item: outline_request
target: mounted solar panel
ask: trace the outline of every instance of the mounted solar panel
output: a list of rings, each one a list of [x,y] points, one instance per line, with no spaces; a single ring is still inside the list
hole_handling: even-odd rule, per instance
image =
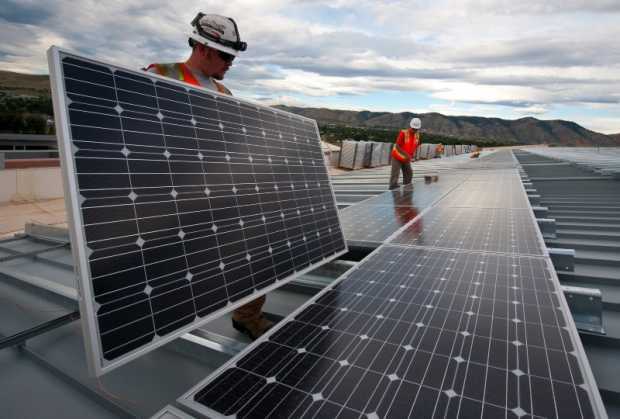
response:
[[[443,176],[438,182],[426,183],[417,178],[412,185],[406,185],[396,189],[388,191],[369,199],[341,210],[340,217],[344,234],[349,246],[370,249],[374,249],[380,246],[388,237],[407,224],[423,211],[457,185],[462,180],[451,176]],[[420,228],[421,224],[416,224],[416,228]]]
[[[183,396],[179,402],[207,417],[383,418],[603,418],[607,416],[554,269],[542,246],[542,237],[535,227],[530,210],[441,207],[442,200],[403,230],[408,236],[396,233],[387,242],[268,333]],[[410,228],[430,214],[417,237]],[[456,229],[460,215],[464,225]],[[502,163],[506,156],[499,156],[496,162]],[[406,245],[394,244],[400,238]]]
[[[529,209],[516,210],[497,208],[474,208],[442,207],[440,202],[438,206],[434,207],[394,238],[393,242],[398,244],[441,248],[484,251],[534,255],[545,255],[545,251],[538,238],[537,232],[538,227],[532,218]]]
[[[474,180],[470,177],[460,188],[449,196],[446,200],[442,202],[442,206],[487,208],[526,209],[531,206],[525,194],[524,195],[520,179],[516,174],[510,177],[502,176],[502,172],[498,171],[490,171],[485,180]]]
[[[78,272],[84,333],[91,372],[100,375],[244,303],[343,253],[346,249],[334,197],[322,156],[316,121],[149,74],[108,65],[52,48],[48,53],[57,129],[61,152],[70,230]]]
[[[604,417],[604,411],[571,319],[562,295],[558,293],[552,267],[545,258],[478,252],[464,252],[385,245],[278,325],[275,330],[252,345],[182,397],[181,403],[208,417],[265,418],[487,418],[508,417],[583,418]]]
[[[439,198],[433,191],[425,191],[416,189],[415,194],[413,188],[409,185],[385,192],[379,196],[363,203],[353,205],[341,210],[340,217],[344,234],[349,246],[373,249],[380,246],[389,236],[415,218],[424,208],[423,204],[430,205],[433,200]],[[427,196],[429,199],[419,199]]]
[[[373,249],[380,246],[384,240],[417,216],[419,212],[418,208],[412,207],[357,205],[353,205],[341,211],[342,227],[349,247],[353,246]]]

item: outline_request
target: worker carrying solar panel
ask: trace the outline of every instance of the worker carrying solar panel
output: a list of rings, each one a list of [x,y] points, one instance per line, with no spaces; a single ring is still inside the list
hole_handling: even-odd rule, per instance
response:
[[[192,49],[190,57],[183,63],[151,64],[145,70],[224,94],[233,95],[221,82],[238,53],[246,50],[247,44],[241,41],[237,25],[233,19],[215,14],[198,13],[191,23],[192,31],[189,35],[189,45]],[[266,300],[265,296],[262,296],[236,309],[232,316],[232,323],[234,328],[246,334],[252,339],[256,339],[273,326],[272,322],[265,318],[262,308]]]
[[[398,187],[399,172],[402,171],[403,175],[403,185],[411,184],[413,173],[412,174],[411,162],[415,153],[421,142],[420,137],[421,120],[417,117],[410,120],[410,128],[400,131],[391,154],[392,158],[390,181],[389,189],[394,189]]]

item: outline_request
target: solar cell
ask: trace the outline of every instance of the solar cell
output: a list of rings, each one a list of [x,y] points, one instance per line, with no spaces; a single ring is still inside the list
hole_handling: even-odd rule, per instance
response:
[[[319,294],[274,330],[186,394],[180,401],[195,410],[210,417],[264,418],[287,417],[305,418],[330,417],[356,418],[505,417],[587,418],[595,416],[590,391],[597,390],[584,370],[582,349],[575,344],[557,289],[557,283],[546,258],[478,252],[467,252],[385,245],[330,287]]]
[[[316,121],[152,75],[97,62],[52,48],[49,58],[72,237],[79,270],[83,319],[91,369],[99,375],[205,322],[346,251],[333,194],[321,152]]]

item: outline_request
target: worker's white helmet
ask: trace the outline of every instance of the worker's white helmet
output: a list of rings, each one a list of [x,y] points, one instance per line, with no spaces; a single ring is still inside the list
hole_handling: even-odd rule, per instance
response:
[[[198,13],[191,23],[193,27],[192,31],[189,35],[189,40],[190,46],[194,46],[196,42],[232,55],[237,56],[239,52],[247,50],[247,44],[241,41],[238,29],[235,21],[231,18],[215,14],[210,14]]]
[[[421,128],[422,124],[421,125],[421,120],[418,118],[412,118],[410,122],[410,127],[417,130]]]

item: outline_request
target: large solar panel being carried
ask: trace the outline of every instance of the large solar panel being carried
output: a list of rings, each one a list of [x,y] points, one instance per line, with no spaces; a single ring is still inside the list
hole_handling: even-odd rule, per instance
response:
[[[99,375],[168,341],[226,311],[243,304],[302,273],[343,253],[346,248],[329,179],[322,157],[316,121],[153,75],[108,65],[52,48],[48,54],[72,240],[79,276],[82,320],[91,371]]]

